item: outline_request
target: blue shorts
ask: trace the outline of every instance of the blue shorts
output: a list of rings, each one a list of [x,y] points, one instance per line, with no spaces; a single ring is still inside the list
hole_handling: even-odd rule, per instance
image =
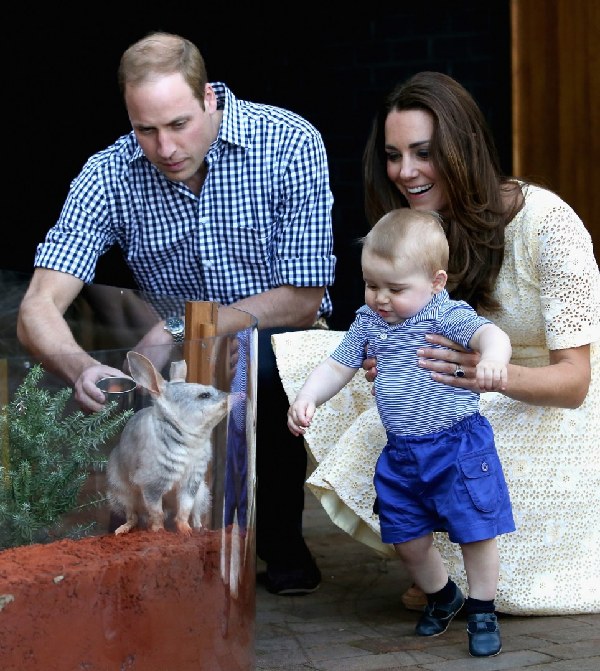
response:
[[[492,538],[515,530],[510,499],[500,461],[495,446],[492,427],[486,418],[477,413],[462,420],[449,429],[436,433],[417,436],[400,436],[388,433],[388,441],[377,461],[374,478],[374,483],[377,495],[376,508],[380,522],[381,536],[384,543],[401,543],[421,537],[434,531],[447,530],[451,542],[468,543]]]

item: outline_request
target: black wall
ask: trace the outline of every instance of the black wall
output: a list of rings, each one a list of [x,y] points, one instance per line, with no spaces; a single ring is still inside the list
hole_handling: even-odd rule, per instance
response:
[[[334,304],[333,328],[346,328],[364,297],[356,238],[367,233],[362,207],[361,156],[371,119],[383,95],[397,82],[424,68],[446,72],[464,84],[480,103],[495,134],[505,172],[511,172],[510,35],[509,0],[444,1],[416,4],[412,2],[372,3],[373,10],[354,13],[346,3],[323,3],[323,10],[302,10],[302,5],[277,4],[278,10],[269,12],[262,5],[238,10],[235,3],[222,3],[223,9],[213,9],[200,2],[170,4],[170,14],[149,12],[147,4],[123,3],[124,10],[114,17],[87,7],[60,17],[54,10],[45,16],[28,9],[16,9],[21,16],[5,26],[5,105],[15,117],[5,126],[5,145],[14,162],[7,161],[6,218],[4,242],[0,247],[0,268],[31,271],[35,247],[58,216],[70,182],[90,155],[130,129],[115,79],[120,54],[129,44],[155,28],[177,32],[196,42],[203,52],[211,81],[225,81],[238,97],[284,106],[302,114],[321,130],[328,152],[334,198],[335,251],[338,256],[336,283],[332,289]],[[122,286],[134,286],[118,252],[114,249],[99,264],[96,282]],[[9,246],[7,237],[19,240]]]

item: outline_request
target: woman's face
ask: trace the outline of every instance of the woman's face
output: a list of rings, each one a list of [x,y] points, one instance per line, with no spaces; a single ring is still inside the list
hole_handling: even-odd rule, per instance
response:
[[[447,213],[448,201],[446,189],[435,167],[430,159],[430,144],[433,133],[433,118],[428,112],[421,110],[390,111],[385,122],[385,150],[387,157],[387,176],[406,198],[411,208],[418,210],[431,210],[439,212],[442,216]]]

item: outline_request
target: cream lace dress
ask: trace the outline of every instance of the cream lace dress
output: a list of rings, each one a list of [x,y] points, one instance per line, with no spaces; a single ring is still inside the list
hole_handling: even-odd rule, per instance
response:
[[[506,229],[506,254],[495,291],[503,308],[500,314],[488,315],[511,336],[514,364],[533,367],[548,365],[548,349],[565,349],[591,343],[592,381],[586,400],[577,410],[527,405],[494,392],[481,395],[481,413],[491,420],[510,493],[517,531],[498,537],[501,566],[496,605],[500,612],[517,615],[600,613],[600,277],[589,234],[573,210],[553,193],[534,187],[527,187],[525,206]],[[362,368],[345,388],[318,410],[305,440],[316,467],[306,482],[336,525],[383,556],[395,557],[392,547],[380,541],[378,518],[372,512],[374,493],[372,481],[375,463],[386,439]],[[334,350],[344,332],[312,330],[274,335],[273,343],[282,382],[291,401],[311,370]],[[447,564],[450,576],[467,592],[466,580],[459,546],[448,541],[446,534],[436,534],[436,542]]]

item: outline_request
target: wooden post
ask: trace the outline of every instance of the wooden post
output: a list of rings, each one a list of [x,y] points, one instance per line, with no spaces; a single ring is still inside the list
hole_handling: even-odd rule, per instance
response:
[[[214,344],[208,340],[201,343],[191,341],[213,338],[217,334],[218,303],[210,301],[186,301],[185,310],[185,328],[184,357],[187,363],[187,381],[210,385],[213,384],[214,372],[214,363],[212,359]]]
[[[218,308],[218,303],[209,301],[186,301],[185,310],[185,324],[184,357],[187,364],[187,382],[192,382],[209,385],[215,384],[215,366],[216,362],[214,356],[215,340],[210,340],[217,334]],[[212,493],[213,502],[210,525],[214,529],[223,513],[224,483],[219,481],[219,474],[225,474],[225,451],[213,449],[213,456],[210,462],[205,476],[207,485]],[[215,430],[214,446],[225,444],[227,438],[226,425],[219,425]]]

